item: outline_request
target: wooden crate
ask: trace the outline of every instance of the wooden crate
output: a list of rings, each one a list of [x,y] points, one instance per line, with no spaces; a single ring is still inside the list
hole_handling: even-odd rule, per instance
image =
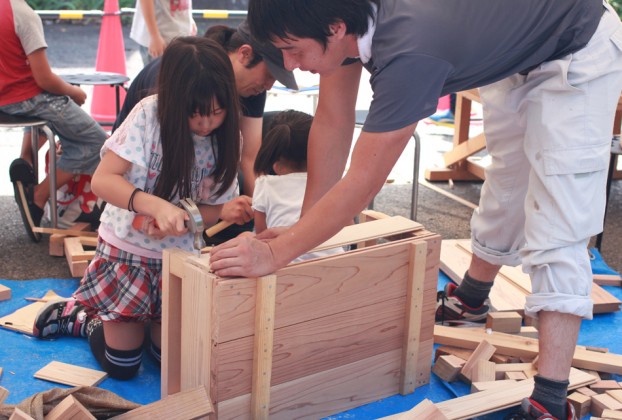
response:
[[[162,397],[201,385],[206,386],[217,411],[211,418],[230,419],[270,418],[274,419],[319,418],[399,393],[406,394],[429,382],[432,358],[434,317],[441,241],[438,235],[427,231],[418,223],[399,217],[381,219],[347,227],[328,243],[370,243],[374,238],[389,237],[383,243],[324,258],[290,265],[269,276],[258,278],[220,278],[209,272],[209,256],[197,257],[180,250],[166,250],[164,254],[163,281],[162,365]]]

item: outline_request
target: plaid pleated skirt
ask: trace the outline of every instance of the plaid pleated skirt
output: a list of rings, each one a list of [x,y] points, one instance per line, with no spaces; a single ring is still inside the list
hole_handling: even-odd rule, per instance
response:
[[[78,288],[73,296],[86,307],[88,315],[96,315],[104,321],[129,322],[142,322],[150,320],[161,321],[162,259],[142,257],[122,250],[113,246],[99,238],[94,259],[90,263]]]

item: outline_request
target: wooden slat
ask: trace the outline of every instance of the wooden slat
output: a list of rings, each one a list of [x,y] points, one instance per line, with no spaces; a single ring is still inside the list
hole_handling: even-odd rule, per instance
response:
[[[98,234],[97,232],[92,232],[84,230],[78,229],[58,229],[54,228],[38,227],[36,226],[32,228],[33,232],[36,232],[48,234],[58,234],[67,236],[71,236],[78,237],[80,236],[97,238]]]
[[[369,222],[356,224],[344,227],[340,232],[322,244],[314,248],[311,252],[324,250],[346,245],[399,234],[424,229],[421,224],[401,216],[396,216],[376,220]]]
[[[484,134],[482,133],[456,146],[451,150],[443,154],[444,162],[446,166],[450,166],[465,159],[470,156],[486,148],[486,140]]]
[[[411,244],[410,249],[410,270],[406,290],[406,304],[402,360],[400,380],[400,395],[406,395],[411,393],[419,386],[417,384],[419,377],[428,375],[428,379],[421,382],[428,383],[430,369],[427,363],[425,370],[417,365],[417,353],[420,347],[421,334],[423,314],[423,299],[425,286],[425,274],[427,247],[427,243],[423,241]]]
[[[455,328],[437,325],[434,328],[435,343],[470,348],[475,348],[484,339],[497,348],[501,354],[507,353],[519,356],[536,356],[538,352],[538,340],[505,333],[494,332],[487,334],[485,330],[480,328]],[[573,366],[578,368],[618,374],[622,374],[622,355],[594,352],[577,346],[573,358]]]
[[[0,405],[4,403],[9,394],[9,391],[5,388],[0,386]]]
[[[405,296],[362,308],[358,308],[280,328],[275,330],[272,375],[272,385],[279,385],[293,380],[297,378],[311,375],[383,353],[402,348],[403,342]],[[217,401],[222,401],[251,392],[253,336],[223,342],[218,346],[219,356],[217,375],[219,382]],[[426,361],[429,369],[431,356]]]
[[[447,418],[443,414],[429,399],[425,399],[412,409],[406,412],[402,413],[398,420],[443,420]]]
[[[257,279],[257,297],[255,327],[255,334],[253,350],[253,369],[251,407],[251,411],[253,414],[253,419],[260,420],[264,420],[268,419],[270,400],[270,392],[272,369],[273,350],[274,338],[274,322],[276,298],[276,276],[272,275]]]
[[[192,264],[186,264],[181,291],[181,348],[180,385],[182,391],[202,385],[207,387],[208,395],[212,396],[211,383],[211,357],[212,339],[211,334],[212,306],[208,303],[212,302],[213,284],[202,269]]]
[[[516,384],[478,392],[437,403],[436,405],[446,417],[451,420],[469,419],[518,405],[523,398],[530,396],[533,389],[534,383],[533,379],[524,380],[516,382]],[[574,389],[594,382],[595,378],[588,374],[577,369],[571,369],[569,381],[570,381],[569,389]],[[395,415],[384,417],[379,420],[397,420],[401,413]]]
[[[171,260],[180,254],[181,250],[173,249],[168,249],[163,252],[162,297],[161,351],[161,399],[181,391],[180,377],[181,359],[181,278],[171,272]],[[188,254],[182,253],[181,257]]]
[[[96,370],[64,363],[56,361],[52,361],[44,367],[34,373],[34,377],[40,379],[62,384],[74,386],[96,386],[109,375],[105,372]]]
[[[34,334],[33,329],[36,316],[41,308],[43,307],[48,300],[57,299],[62,297],[50,290],[46,294],[40,301],[29,304],[8,315],[0,318],[0,327],[30,335]]]
[[[406,240],[293,265],[277,271],[277,294],[279,302],[277,308],[275,328],[296,324],[307,319],[317,318],[359,307],[363,307],[405,295],[408,270],[409,240]],[[219,302],[218,317],[221,323],[219,341],[224,342],[253,334],[256,293],[256,285],[254,279],[217,279],[214,299]],[[428,255],[426,266],[426,283],[431,284],[438,279],[438,256]],[[434,305],[436,290],[430,290],[423,301]],[[438,252],[438,246],[433,246],[428,242],[428,252]],[[436,236],[424,238],[429,241],[440,239]]]
[[[174,394],[153,403],[145,405],[113,418],[112,420],[126,420],[171,419],[196,419],[203,418],[214,412],[214,408],[207,391],[204,386],[200,386]]]
[[[271,396],[270,420],[317,419],[371,402],[397,393],[399,388],[399,373],[401,361],[401,350],[398,349],[336,368],[272,387]],[[250,394],[218,403],[218,420],[250,420]]]

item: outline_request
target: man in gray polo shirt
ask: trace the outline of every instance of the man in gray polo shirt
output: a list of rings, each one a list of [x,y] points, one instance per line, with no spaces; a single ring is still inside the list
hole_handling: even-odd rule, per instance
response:
[[[439,96],[480,86],[488,151],[493,158],[471,223],[474,257],[460,287],[448,286],[438,303],[437,322],[483,322],[488,311],[487,296],[500,266],[522,264],[531,277],[533,293],[527,298],[525,313],[539,318],[540,342],[539,373],[532,396],[522,403],[523,418],[573,418],[573,413],[566,400],[569,371],[582,318],[592,318],[591,273],[587,250],[589,238],[602,230],[612,121],[622,86],[622,26],[614,11],[600,0],[381,0],[250,0],[248,22],[256,38],[270,41],[283,52],[285,67],[320,73],[320,98],[309,141],[308,181],[302,218],[288,230],[271,231],[270,242],[246,236],[213,248],[210,267],[219,275],[261,275],[270,273],[333,235],[367,205],[382,186],[419,121],[434,112]],[[342,179],[353,133],[355,102],[363,66],[371,73],[372,101],[368,118],[355,146],[348,171]]]

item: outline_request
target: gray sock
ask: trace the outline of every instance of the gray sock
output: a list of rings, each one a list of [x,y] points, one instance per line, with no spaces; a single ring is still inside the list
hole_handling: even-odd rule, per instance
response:
[[[534,378],[535,386],[531,398],[547,409],[549,413],[558,419],[562,420],[566,420],[568,415],[567,410],[567,396],[569,381],[558,381],[549,379],[536,375]]]
[[[462,282],[454,292],[453,294],[462,300],[463,303],[473,308],[479,308],[489,296],[493,283],[494,282],[484,282],[476,280],[469,276],[467,271]]]

